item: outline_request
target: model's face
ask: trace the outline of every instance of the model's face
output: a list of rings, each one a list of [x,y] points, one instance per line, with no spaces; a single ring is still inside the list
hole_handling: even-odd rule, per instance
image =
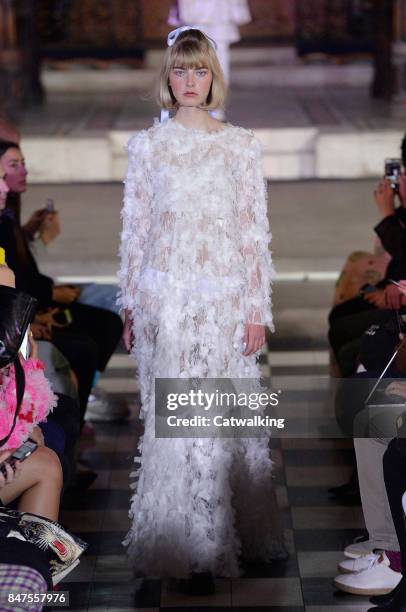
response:
[[[17,148],[9,148],[4,154],[1,159],[1,163],[6,176],[6,182],[9,188],[9,190],[15,193],[22,193],[26,191],[27,185],[26,177],[28,173],[25,166],[25,161],[21,151]]]
[[[172,92],[180,106],[194,107],[198,107],[206,102],[210,89],[212,81],[212,71],[208,68],[188,68],[174,66],[170,71],[169,82]]]

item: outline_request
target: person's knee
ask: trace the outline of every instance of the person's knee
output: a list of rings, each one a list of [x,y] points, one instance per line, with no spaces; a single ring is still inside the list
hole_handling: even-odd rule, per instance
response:
[[[56,453],[52,449],[42,446],[37,448],[33,455],[33,461],[37,474],[44,480],[62,489],[63,479],[62,466]]]

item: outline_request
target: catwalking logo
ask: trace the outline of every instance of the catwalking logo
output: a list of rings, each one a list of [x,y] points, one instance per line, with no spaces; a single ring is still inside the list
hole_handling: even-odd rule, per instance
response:
[[[172,415],[167,418],[167,424],[171,427],[209,427],[213,425],[216,427],[234,427],[238,428],[251,427],[275,427],[279,429],[283,429],[285,425],[285,418],[274,418],[267,416],[255,415],[252,417],[224,417],[221,415],[217,415],[212,418],[196,415],[190,418],[178,417]]]
[[[207,411],[214,407],[218,408],[245,407],[251,410],[256,410],[270,406],[276,407],[279,403],[279,398],[278,393],[232,393],[221,392],[217,389],[213,392],[209,393],[205,392],[200,389],[196,391],[191,389],[187,392],[177,393],[168,393],[167,398],[167,409],[171,411],[177,410],[180,407],[190,406],[203,409]]]
[[[280,398],[281,393],[263,385],[259,379],[197,378],[171,379],[156,378],[155,383],[155,429],[157,437],[259,437],[269,435],[269,429],[284,430],[286,421],[281,413]]]

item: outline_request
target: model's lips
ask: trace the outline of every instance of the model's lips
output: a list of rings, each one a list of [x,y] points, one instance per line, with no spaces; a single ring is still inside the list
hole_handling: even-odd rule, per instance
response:
[[[185,92],[185,94],[183,95],[190,96],[195,96],[198,94],[194,92]]]

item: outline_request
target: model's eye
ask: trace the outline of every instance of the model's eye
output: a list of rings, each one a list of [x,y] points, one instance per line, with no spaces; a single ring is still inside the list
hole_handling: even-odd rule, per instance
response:
[[[184,70],[180,69],[176,69],[175,71],[174,69],[174,74],[177,76],[183,76],[184,72]]]
[[[197,75],[200,77],[204,77],[207,73],[207,71],[205,70],[199,70],[198,72],[197,70]]]

